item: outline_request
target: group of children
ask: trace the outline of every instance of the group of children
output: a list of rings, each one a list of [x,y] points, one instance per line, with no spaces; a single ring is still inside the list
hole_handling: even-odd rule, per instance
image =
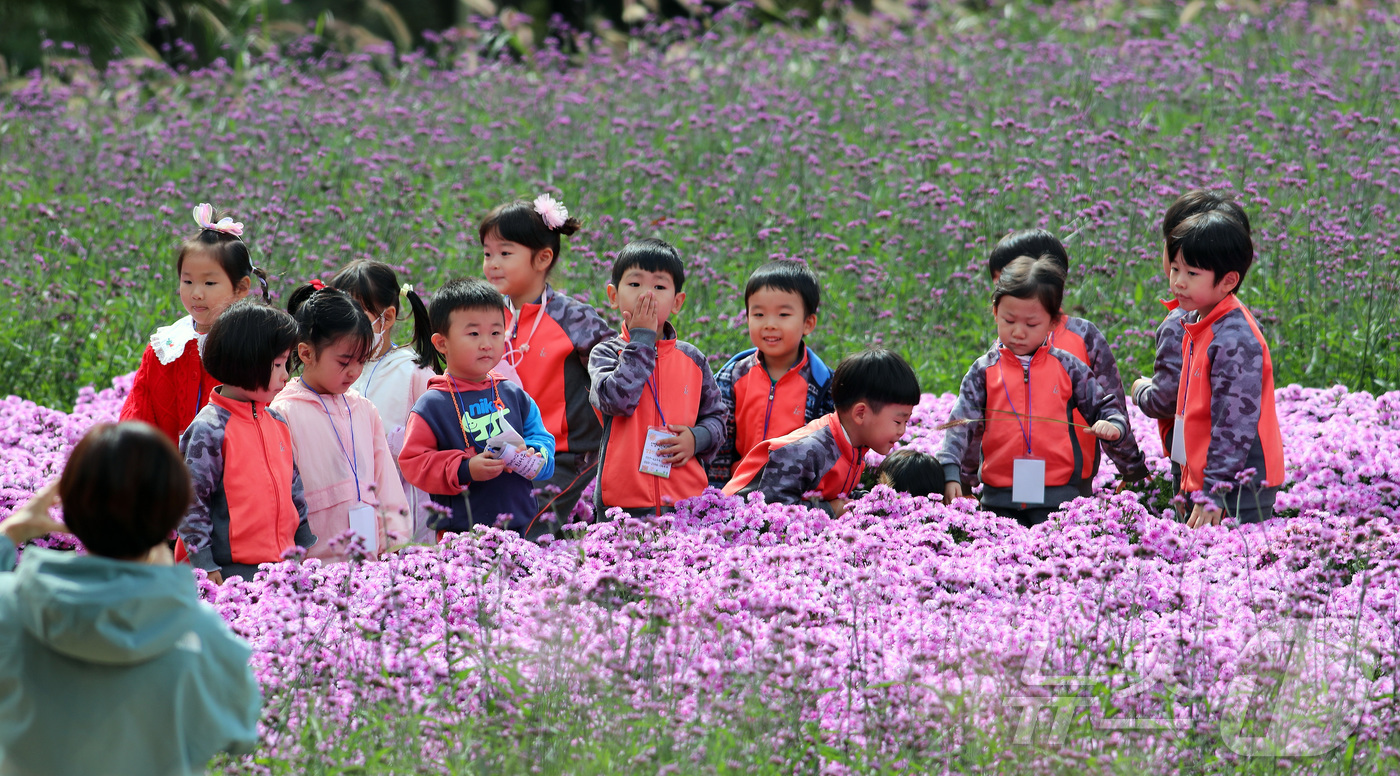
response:
[[[711,486],[730,494],[763,493],[769,502],[812,503],[838,516],[859,492],[868,450],[887,455],[878,479],[910,493],[958,498],[980,483],[983,507],[1032,525],[1073,497],[1091,495],[1102,446],[1127,484],[1150,476],[1127,419],[1126,395],[1108,342],[1095,326],[1060,309],[1070,257],[1054,235],[1035,229],[1002,239],[988,259],[997,342],[968,370],[937,458],[906,449],[893,452],[921,395],[914,370],[895,352],[873,348],[844,358],[832,371],[805,342],[819,320],[820,286],[812,271],[796,260],[769,261],[750,275],[743,297],[752,349],[737,354],[713,375],[703,352],[679,338],[671,320],[685,305],[685,264],[675,248],[658,239],[636,239],[618,252],[605,294],[623,322],[617,332],[592,307],[553,288],[548,279],[578,221],[547,195],[495,207],[479,225],[484,279],[451,281],[424,301],[386,263],[354,260],[326,283],[314,280],[291,293],[285,312],[268,304],[267,285],[231,217],[216,221],[208,204],[194,209],[199,232],[182,246],[175,263],[187,316],[153,334],[121,417],[148,421],[179,442],[194,480],[194,502],[180,526],[176,552],[217,580],[279,559],[295,545],[328,562],[350,557],[354,536],[373,554],[490,523],[532,538],[559,529],[591,482],[595,514],[658,515]],[[1146,414],[1159,419],[1181,491],[1196,495],[1191,523],[1266,519],[1283,473],[1267,344],[1235,293],[1253,258],[1248,219],[1236,203],[1199,190],[1184,195],[1166,212],[1163,262],[1175,299],[1158,333],[1157,369],[1131,392]]]

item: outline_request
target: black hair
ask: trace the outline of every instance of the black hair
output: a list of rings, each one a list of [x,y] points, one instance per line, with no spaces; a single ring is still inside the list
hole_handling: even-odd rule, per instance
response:
[[[989,277],[1004,271],[1005,267],[1017,258],[1023,256],[1041,257],[1048,256],[1061,266],[1062,271],[1067,275],[1069,270],[1069,256],[1061,241],[1051,233],[1043,229],[1029,229],[1010,233],[1001,239],[993,249],[988,260]]]
[[[902,356],[885,348],[870,348],[842,359],[836,368],[831,385],[832,396],[837,410],[846,410],[863,401],[878,413],[888,404],[918,405],[921,393],[918,379],[913,369]]]
[[[1181,195],[1167,209],[1162,220],[1162,231],[1168,260],[1177,253],[1177,246],[1172,234],[1181,223],[1191,216],[1212,211],[1221,211],[1234,218],[1242,226],[1247,236],[1252,233],[1250,222],[1247,213],[1241,205],[1224,194],[1204,189],[1194,189]]]
[[[292,350],[298,340],[298,325],[292,316],[257,299],[245,298],[230,305],[215,321],[206,339],[202,355],[203,365],[210,376],[221,383],[245,390],[259,390],[269,387],[273,363],[279,356]]]
[[[550,249],[554,257],[547,271],[551,271],[561,252],[561,235],[574,235],[581,227],[581,222],[572,216],[567,218],[562,226],[550,229],[530,201],[518,200],[496,206],[479,224],[479,239],[482,243],[494,232],[500,239],[526,246],[534,255],[546,248]]]
[[[319,288],[309,284],[296,288],[288,298],[287,309],[297,322],[298,343],[307,343],[318,357],[325,347],[345,337],[355,338],[355,347],[351,357],[358,361],[367,360],[372,351],[373,337],[372,327],[362,307],[346,293],[337,289],[323,286]],[[294,348],[291,355],[291,367],[298,368],[304,365]]]
[[[945,479],[942,465],[932,455],[909,448],[902,448],[892,452],[881,463],[876,472],[877,481],[881,484],[886,484],[898,491],[915,496],[930,496],[944,493]]]
[[[428,315],[434,333],[446,336],[450,331],[452,313],[463,310],[484,309],[499,310],[504,318],[506,311],[505,298],[497,289],[482,279],[453,280],[433,294],[428,305]],[[442,374],[444,358],[434,346],[432,350],[434,371]]]
[[[1009,296],[1020,299],[1037,299],[1054,320],[1060,318],[1064,291],[1065,271],[1057,260],[1047,254],[1036,258],[1024,256],[1016,258],[1004,267],[994,289],[992,303],[994,310],[1002,299]]]
[[[122,560],[137,559],[167,539],[187,512],[193,496],[191,479],[183,457],[167,435],[142,421],[97,424],[87,431],[72,451],[58,483],[65,524],[92,554]]]
[[[667,242],[654,238],[643,238],[629,242],[619,253],[612,267],[611,284],[616,286],[620,283],[623,275],[630,269],[637,268],[647,272],[665,272],[670,274],[675,284],[676,294],[683,290],[685,275],[685,268],[677,250]]]
[[[204,252],[212,254],[235,286],[243,279],[255,275],[260,282],[263,300],[270,300],[268,279],[264,271],[253,264],[248,247],[240,237],[211,229],[202,229],[197,235],[184,241],[177,256],[176,269],[177,276],[182,272],[184,259],[190,254],[196,252]],[[214,214],[215,221],[225,216],[224,212]]]
[[[418,356],[416,363],[421,367],[432,368],[434,359],[431,354],[435,352],[432,342],[433,332],[426,307],[414,289],[402,290],[397,275],[391,266],[383,262],[362,259],[353,261],[341,269],[327,285],[347,293],[376,319],[391,307],[396,310],[398,322],[411,318],[413,329],[412,345]],[[400,303],[401,296],[407,300],[410,309],[407,316]]]
[[[1232,292],[1238,291],[1253,261],[1254,253],[1251,237],[1240,222],[1226,211],[1216,210],[1196,214],[1182,221],[1173,231],[1171,237],[1177,248],[1177,253],[1185,265],[1195,268],[1212,271],[1215,275],[1215,284],[1219,285],[1225,275],[1232,271],[1239,273],[1239,280]]]
[[[751,295],[761,290],[766,289],[795,293],[801,297],[804,309],[804,318],[817,313],[820,302],[820,288],[816,277],[804,262],[787,259],[768,261],[750,275],[745,288],[744,299],[746,308]]]

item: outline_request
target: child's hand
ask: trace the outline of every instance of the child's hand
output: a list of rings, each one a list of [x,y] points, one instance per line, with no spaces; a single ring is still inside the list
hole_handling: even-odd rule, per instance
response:
[[[1114,424],[1105,420],[1100,420],[1093,424],[1090,432],[1095,436],[1106,441],[1114,441],[1120,438],[1122,434],[1121,430]]]
[[[1212,503],[1196,504],[1187,523],[1188,528],[1198,528],[1207,525],[1220,525],[1223,514],[1220,508]]]
[[[628,329],[649,329],[654,331],[658,329],[659,319],[654,292],[648,291],[640,295],[637,300],[633,312],[623,311],[623,319]]]
[[[691,428],[683,425],[668,424],[667,428],[676,433],[675,437],[666,438],[661,440],[660,452],[662,460],[674,466],[684,465],[695,455],[695,438]]]
[[[828,503],[831,507],[834,517],[840,517],[847,511],[850,500],[842,498],[831,499]]]
[[[945,483],[944,500],[944,504],[951,504],[952,501],[963,496],[961,482],[953,481]]]
[[[502,460],[482,454],[476,454],[469,459],[469,472],[473,481],[488,481],[500,475],[505,469],[505,464]]]
[[[217,586],[221,586],[224,581],[221,571],[206,571],[207,580]]]
[[[1127,393],[1131,397],[1135,397],[1140,389],[1144,386],[1148,386],[1152,385],[1152,379],[1145,377],[1139,377],[1132,385],[1131,390]]]
[[[24,542],[44,536],[50,533],[69,533],[65,526],[50,517],[48,511],[57,499],[58,480],[55,480],[41,488],[22,506],[0,525],[0,531],[17,546]]]

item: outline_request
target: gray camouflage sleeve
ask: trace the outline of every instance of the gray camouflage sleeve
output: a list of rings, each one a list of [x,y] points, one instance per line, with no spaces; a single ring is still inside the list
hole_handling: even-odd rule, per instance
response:
[[[193,496],[189,510],[178,526],[177,531],[192,565],[210,572],[221,569],[212,556],[213,506],[217,492],[222,486],[224,466],[222,455],[223,426],[210,422],[200,413],[181,436],[180,447],[191,475]]]
[[[819,472],[826,472],[835,461],[821,444],[815,444],[815,434],[802,440],[771,450],[767,463],[759,473],[738,495],[744,496],[755,491],[763,492],[767,503],[798,504],[804,503],[804,494],[817,489],[820,482]]]
[[[1065,353],[1061,356],[1057,356],[1069,375],[1072,384],[1077,408],[1090,424],[1100,421],[1108,421],[1117,427],[1124,436],[1131,433],[1125,414],[1118,406],[1118,400],[1113,394],[1103,390],[1095,379],[1087,366],[1071,355]]]
[[[694,351],[693,355],[702,374],[701,392],[696,424],[693,428],[696,444],[696,453],[705,467],[711,465],[717,452],[725,441],[726,419],[729,414],[726,410],[716,381],[703,356],[699,351]]]
[[[1157,419],[1171,419],[1177,411],[1177,396],[1183,360],[1181,347],[1184,334],[1181,314],[1174,310],[1158,327],[1156,333],[1156,352],[1153,375],[1150,382],[1141,386],[1135,393],[1134,400],[1146,416]]]
[[[627,416],[633,413],[640,401],[648,379],[654,373],[657,356],[655,331],[647,329],[632,330],[630,341],[614,338],[598,344],[592,351],[589,360],[589,372],[591,381],[590,402],[600,413],[610,416]]]
[[[945,430],[936,459],[943,465],[945,478],[949,481],[972,482],[977,474],[973,455],[979,450],[984,428],[983,417],[986,405],[985,356],[973,364],[962,381],[958,397],[949,416],[949,423],[958,423]]]
[[[291,498],[300,520],[294,538],[297,547],[308,548],[314,545],[318,538],[311,531],[308,520],[308,510],[304,494],[304,485],[297,466],[294,462],[291,490]]]
[[[1211,396],[1211,440],[1202,474],[1204,491],[1218,507],[1224,509],[1227,490],[1224,486],[1238,487],[1235,476],[1246,467],[1250,450],[1257,436],[1262,407],[1264,351],[1261,345],[1246,325],[1242,331],[1228,332],[1227,325],[1217,324],[1215,336],[1209,348]]]
[[[725,424],[722,444],[718,446],[711,462],[707,467],[707,472],[711,486],[722,489],[731,476],[733,465],[738,457],[735,447],[737,430],[734,421],[735,398],[733,384],[733,374],[735,370],[735,362],[731,359],[716,374],[715,379],[724,415]]]
[[[1127,405],[1124,388],[1116,361],[1108,342],[1100,330],[1091,323],[1086,321],[1084,337],[1094,378],[1101,390],[1111,395],[1114,400],[1114,410],[1122,415],[1125,426],[1124,433],[1116,441],[1101,441],[1104,450],[1115,465],[1121,477],[1127,481],[1139,481],[1150,475],[1144,456],[1137,443],[1126,409]]]

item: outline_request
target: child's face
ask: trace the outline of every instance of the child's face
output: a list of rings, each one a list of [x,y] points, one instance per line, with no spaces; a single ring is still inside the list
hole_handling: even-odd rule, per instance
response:
[[[453,311],[450,316],[450,326],[446,335],[435,333],[432,338],[434,346],[445,358],[448,371],[456,377],[475,382],[485,380],[488,374],[499,362],[504,351],[505,325],[504,312],[498,309],[480,308]]]
[[[797,292],[762,287],[750,296],[747,303],[747,318],[749,335],[755,347],[768,359],[788,359],[801,347],[804,336],[809,336],[816,326],[817,318],[816,314],[806,315],[802,298]]]
[[[286,351],[273,360],[268,386],[264,388],[255,390],[244,390],[243,392],[247,400],[259,403],[270,403],[287,384],[289,375],[288,366],[291,351]]]
[[[347,335],[322,348],[318,355],[309,343],[298,343],[298,355],[304,365],[302,375],[308,386],[317,392],[337,395],[345,393],[361,375],[368,353],[361,348],[359,341]]]
[[[511,296],[530,292],[539,286],[553,259],[552,250],[547,248],[535,253],[521,244],[501,239],[499,235],[493,232],[483,239],[483,272],[486,280],[504,295]]]
[[[656,300],[656,329],[659,335],[670,316],[681,310],[685,299],[684,292],[676,293],[673,276],[668,272],[652,272],[635,267],[624,272],[617,286],[609,284],[606,291],[611,309],[635,315],[638,301],[648,294]]]
[[[1169,277],[1172,291],[1181,309],[1188,312],[1195,311],[1202,317],[1209,315],[1216,305],[1223,301],[1238,284],[1239,276],[1236,272],[1229,272],[1217,283],[1215,271],[1193,267],[1186,265],[1179,252],[1172,258],[1169,270]]]
[[[1022,299],[1010,296],[1003,296],[994,308],[998,339],[1017,356],[1031,355],[1046,341],[1054,326],[1055,320],[1037,298]]]
[[[914,407],[912,405],[890,404],[884,405],[877,413],[866,402],[858,402],[851,410],[852,429],[850,434],[852,444],[857,447],[867,447],[882,455],[888,455],[893,447],[904,437]]]
[[[181,303],[194,320],[197,331],[206,332],[214,321],[230,304],[246,295],[250,287],[250,278],[245,278],[235,285],[213,254],[203,251],[195,251],[186,254],[181,265],[179,283]]]

